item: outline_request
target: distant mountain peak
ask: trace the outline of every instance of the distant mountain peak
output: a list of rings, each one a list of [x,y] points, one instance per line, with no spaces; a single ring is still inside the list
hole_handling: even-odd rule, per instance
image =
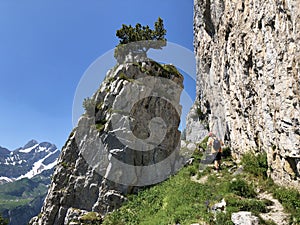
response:
[[[23,149],[29,148],[34,146],[35,145],[39,143],[35,140],[33,139],[31,140],[27,143],[27,144],[23,146]]]
[[[23,178],[31,178],[36,175],[46,170],[52,169],[56,164],[57,157],[59,156],[60,152],[54,144],[47,142],[43,142],[39,143],[35,140],[30,140],[24,147],[11,151],[4,148],[0,148],[0,184],[7,182],[10,180],[17,180]]]
[[[7,149],[0,146],[0,155],[5,155],[10,153],[11,152]]]

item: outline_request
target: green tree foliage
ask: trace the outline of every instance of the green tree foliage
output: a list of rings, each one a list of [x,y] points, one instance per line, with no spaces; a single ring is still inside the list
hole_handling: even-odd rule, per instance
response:
[[[8,225],[8,221],[3,218],[2,217],[0,214],[0,225]]]
[[[95,110],[95,104],[94,100],[89,98],[85,98],[83,102],[83,107],[86,111],[87,114],[91,116],[94,116]]]
[[[148,26],[143,26],[139,23],[136,24],[135,27],[128,25],[123,24],[121,29],[116,31],[116,36],[120,39],[118,45],[115,50],[115,58],[119,61],[124,60],[125,56],[131,53],[134,56],[138,55],[142,55],[146,56],[147,51],[151,48],[156,49],[162,49],[162,47],[166,46],[166,37],[165,39],[166,31],[164,28],[163,20],[159,17],[157,21],[156,21],[154,25],[154,29],[152,29]]]

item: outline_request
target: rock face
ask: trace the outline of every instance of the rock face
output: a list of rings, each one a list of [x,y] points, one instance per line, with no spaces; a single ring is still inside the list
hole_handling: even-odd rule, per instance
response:
[[[75,221],[93,215],[100,220],[103,215],[119,207],[126,199],[127,194],[136,192],[145,186],[160,182],[175,172],[181,164],[178,155],[180,147],[180,133],[178,129],[180,121],[181,107],[179,103],[183,80],[183,76],[172,65],[161,65],[153,61],[147,61],[121,64],[108,72],[104,81],[91,99],[86,99],[84,103],[87,112],[79,119],[78,125],[70,135],[60,155],[44,205],[39,216],[32,219],[30,224],[53,224],[58,225]]]
[[[236,1],[228,0],[194,0],[194,43],[197,65],[197,100],[194,107],[194,113],[190,113],[187,126],[187,130],[200,124],[208,124],[208,127],[202,126],[204,130],[211,130],[230,144],[236,158],[238,158],[248,150],[261,151],[266,151],[270,168],[270,175],[277,183],[292,185],[300,189],[300,12],[299,8],[300,0],[265,1],[253,0]],[[187,139],[194,137],[194,132],[187,132]],[[195,117],[195,108],[198,115],[198,120],[190,119]]]
[[[259,218],[251,214],[253,213],[245,211],[239,211],[241,212],[233,213],[232,214],[231,218],[234,225],[258,225],[259,223]]]

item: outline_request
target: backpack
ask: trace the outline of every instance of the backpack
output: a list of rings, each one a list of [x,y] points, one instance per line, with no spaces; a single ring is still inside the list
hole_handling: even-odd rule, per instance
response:
[[[221,144],[219,140],[218,139],[214,139],[213,144],[213,148],[215,151],[219,151],[220,147],[221,149]]]

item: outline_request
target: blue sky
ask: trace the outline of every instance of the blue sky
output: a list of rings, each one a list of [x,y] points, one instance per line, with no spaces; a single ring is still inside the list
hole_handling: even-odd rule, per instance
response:
[[[150,1],[136,0],[90,0],[86,1],[80,0],[0,0],[0,108],[0,146],[13,150],[23,145],[32,138],[40,142],[47,141],[54,143],[60,148],[63,146],[72,128],[72,104],[77,85],[84,73],[91,63],[106,52],[114,48],[119,43],[114,33],[124,24],[130,24],[134,25],[138,22],[144,25],[148,24],[152,27],[159,16],[163,18],[167,33],[166,38],[171,42],[176,43],[193,51],[193,0],[154,0]],[[192,90],[194,87],[185,87]]]

